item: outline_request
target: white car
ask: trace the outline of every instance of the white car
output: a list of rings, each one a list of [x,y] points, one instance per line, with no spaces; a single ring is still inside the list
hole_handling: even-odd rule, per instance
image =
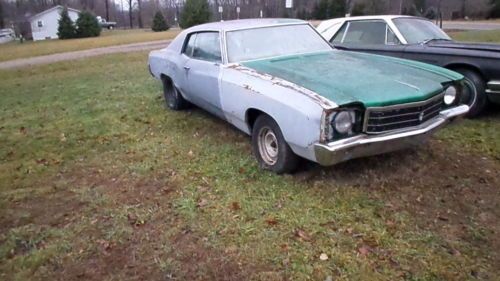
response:
[[[179,110],[192,103],[229,122],[242,131],[252,136],[253,150],[261,167],[278,173],[291,172],[297,167],[299,156],[324,165],[331,165],[354,158],[389,152],[422,142],[439,128],[456,118],[468,112],[468,106],[460,104],[463,76],[445,69],[421,63],[379,56],[335,50],[307,22],[289,19],[252,19],[200,25],[185,30],[165,49],[151,52],[149,56],[149,68],[152,75],[162,81],[166,104],[170,109]]]

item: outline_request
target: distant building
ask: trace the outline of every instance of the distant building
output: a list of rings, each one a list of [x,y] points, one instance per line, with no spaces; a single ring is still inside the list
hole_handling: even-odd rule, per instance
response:
[[[58,39],[57,31],[58,33],[58,22],[60,18],[60,15],[64,7],[60,5],[54,7],[39,13],[29,18],[32,34],[33,39],[34,41],[50,39]],[[77,19],[80,12],[79,10],[68,8],[68,15],[74,23]]]

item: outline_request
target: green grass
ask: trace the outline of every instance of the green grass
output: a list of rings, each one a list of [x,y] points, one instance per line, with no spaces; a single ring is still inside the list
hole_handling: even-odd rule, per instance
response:
[[[7,280],[93,279],[97,280],[162,279],[173,277],[182,280],[324,280],[331,276],[335,280],[468,280],[476,276],[486,279],[499,275],[495,228],[498,223],[479,219],[479,214],[486,211],[498,216],[498,209],[457,203],[481,195],[483,190],[494,190],[500,163],[491,157],[499,152],[500,122],[494,113],[482,119],[468,121],[443,131],[437,141],[416,151],[354,161],[331,168],[305,167],[308,171],[293,175],[280,176],[261,171],[251,154],[249,138],[225,123],[197,109],[179,112],[165,111],[159,83],[151,78],[144,68],[147,53],[129,53],[48,65],[0,73],[0,254],[0,279]],[[462,159],[462,154],[472,163],[489,159],[482,166],[465,172],[448,165]],[[499,206],[498,194],[483,194],[486,206]],[[468,183],[472,183],[480,195],[468,193]],[[319,260],[321,253],[328,254],[328,261]],[[477,176],[483,176],[485,183],[476,183]],[[438,213],[449,221],[435,219]]]
[[[177,30],[171,30],[163,32],[153,32],[149,30],[133,29],[135,30],[103,30],[100,37],[79,39],[61,40],[27,41],[22,44],[18,42],[13,42],[0,45],[0,61],[4,61],[58,53],[65,52],[76,51],[95,48],[135,43],[149,41],[173,39],[179,31]]]
[[[454,39],[458,41],[473,42],[483,42],[496,43],[500,43],[500,30],[491,30],[487,31],[475,31],[453,32],[449,32],[449,35]]]

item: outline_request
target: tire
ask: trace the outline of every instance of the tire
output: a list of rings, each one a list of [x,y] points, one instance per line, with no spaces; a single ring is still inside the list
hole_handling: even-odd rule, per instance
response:
[[[164,76],[163,78],[162,76],[163,94],[165,99],[165,103],[167,107],[173,110],[180,110],[184,109],[188,107],[188,103],[182,96],[177,88],[175,87],[170,78]]]
[[[468,69],[461,68],[454,71],[461,73],[465,77],[465,81],[466,87],[463,91],[469,91],[470,95],[466,95],[465,100],[462,100],[462,102],[470,106],[470,109],[466,117],[472,118],[477,116],[483,111],[487,104],[486,89],[485,83],[482,77],[475,71]]]
[[[287,142],[286,142],[278,125],[269,115],[262,114],[256,118],[252,131],[252,144],[253,152],[261,168],[267,170],[280,174],[293,172],[297,169],[300,159],[291,149]]]

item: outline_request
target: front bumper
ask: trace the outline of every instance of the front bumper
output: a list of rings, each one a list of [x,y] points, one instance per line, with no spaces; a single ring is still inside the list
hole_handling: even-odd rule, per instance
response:
[[[378,135],[368,135],[364,134],[326,144],[315,144],[314,149],[316,160],[320,165],[327,166],[332,165],[352,159],[357,158],[381,154],[402,149],[411,146],[419,144],[425,141],[439,128],[447,124],[457,117],[462,116],[469,111],[468,105],[462,105],[453,108],[441,111],[438,116],[416,127]]]

